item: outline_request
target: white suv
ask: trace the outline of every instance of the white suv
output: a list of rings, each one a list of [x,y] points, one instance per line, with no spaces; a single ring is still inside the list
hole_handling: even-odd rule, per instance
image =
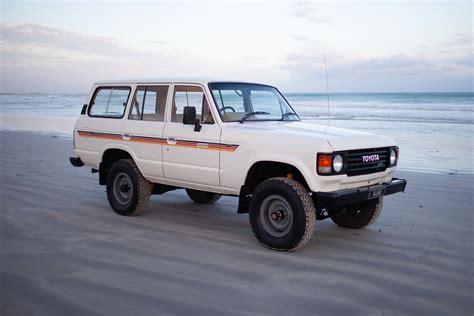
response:
[[[277,250],[293,250],[306,244],[314,232],[315,222],[329,217],[339,226],[356,229],[366,226],[373,222],[381,212],[384,196],[405,190],[406,180],[392,179],[398,159],[398,148],[393,138],[303,122],[278,90],[268,85],[239,82],[224,82],[204,80],[134,80],[98,82],[91,88],[88,104],[84,105],[74,129],[74,145],[77,156],[69,159],[74,166],[89,166],[99,174],[99,183],[107,186],[107,196],[113,210],[120,215],[132,216],[141,214],[148,204],[150,195],[183,188],[194,202],[205,204],[216,202],[222,194],[239,197],[238,213],[249,213],[251,227],[257,239],[266,247]]]

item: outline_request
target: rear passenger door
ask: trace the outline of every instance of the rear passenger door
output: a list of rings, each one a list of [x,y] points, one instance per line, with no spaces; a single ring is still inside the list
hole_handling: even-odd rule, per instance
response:
[[[162,162],[163,140],[162,136],[165,123],[164,118],[169,89],[169,85],[142,85],[137,87],[131,101],[129,113],[123,125],[124,140],[136,155],[138,164],[142,173],[148,177],[163,178],[163,173]]]
[[[165,140],[163,148],[163,168],[166,179],[192,184],[212,186],[216,187],[220,186],[219,175],[219,148],[221,127],[214,120],[208,101],[206,94],[201,85],[175,85],[172,98],[171,115],[171,120],[166,123],[165,129],[163,135]],[[202,127],[200,131],[194,131],[194,125],[183,125],[183,110],[185,106],[194,106]]]

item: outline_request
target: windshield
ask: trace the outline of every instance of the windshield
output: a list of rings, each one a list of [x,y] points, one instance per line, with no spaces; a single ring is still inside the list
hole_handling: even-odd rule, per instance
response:
[[[300,119],[276,88],[268,86],[255,84],[235,83],[210,83],[209,85],[221,117],[224,122],[248,121],[285,120],[298,120]]]

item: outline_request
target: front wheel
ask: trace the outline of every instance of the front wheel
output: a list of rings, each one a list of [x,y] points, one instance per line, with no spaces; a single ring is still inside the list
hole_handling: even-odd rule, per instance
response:
[[[249,219],[252,230],[257,239],[266,247],[274,250],[283,251],[295,250],[302,247],[309,241],[315,230],[316,214],[314,204],[307,190],[299,183],[293,180],[281,177],[266,180],[256,187],[251,199],[249,210]]]
[[[343,212],[333,216],[331,216],[332,221],[341,227],[346,228],[355,229],[359,229],[368,226],[376,221],[382,210],[383,206],[383,197],[377,199],[371,200],[355,205],[347,207]]]
[[[108,173],[107,180],[107,196],[112,209],[118,214],[125,216],[136,216],[141,214],[148,204],[152,188],[152,184],[144,178],[133,160],[129,159],[123,159],[112,164]]]

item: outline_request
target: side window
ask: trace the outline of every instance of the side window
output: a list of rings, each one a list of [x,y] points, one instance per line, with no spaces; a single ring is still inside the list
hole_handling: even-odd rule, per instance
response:
[[[139,86],[136,90],[135,94],[132,100],[131,111],[130,109],[129,119],[133,120],[156,121],[164,121],[164,117],[166,102],[168,91],[168,86]]]
[[[123,117],[128,100],[131,89],[128,87],[105,87],[103,88],[98,88],[95,92],[89,111],[89,115],[92,116],[106,117],[115,118],[119,118]]]
[[[206,97],[203,91],[200,87],[192,86],[176,86],[174,94],[172,112],[172,122],[177,122],[181,123],[183,120],[183,112],[185,106],[192,106],[196,108],[196,118],[200,120],[202,124],[213,124],[214,120]]]

